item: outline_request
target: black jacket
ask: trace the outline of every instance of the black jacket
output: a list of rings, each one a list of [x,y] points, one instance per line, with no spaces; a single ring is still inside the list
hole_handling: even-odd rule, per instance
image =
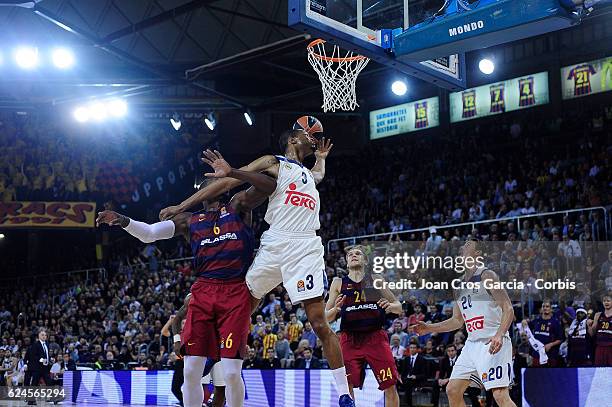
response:
[[[306,369],[306,363],[305,359],[302,358],[298,358],[295,362],[294,367],[297,369]],[[309,368],[312,369],[317,369],[321,368],[321,365],[319,359],[312,357]]]
[[[45,352],[41,342],[37,340],[34,344],[31,345],[28,351],[27,359],[28,371],[33,372],[44,372],[48,373],[50,371],[52,364],[50,359],[52,355],[45,353]],[[40,362],[41,359],[46,359],[47,363],[46,365]],[[46,343],[48,352],[50,352],[48,343]]]
[[[426,379],[427,375],[427,362],[421,354],[417,354],[414,365],[415,366],[411,366],[411,356],[409,355],[404,358],[401,363],[400,368],[400,374],[404,383],[408,380],[414,380],[418,382]],[[412,375],[416,376],[416,379],[409,379],[407,378]]]

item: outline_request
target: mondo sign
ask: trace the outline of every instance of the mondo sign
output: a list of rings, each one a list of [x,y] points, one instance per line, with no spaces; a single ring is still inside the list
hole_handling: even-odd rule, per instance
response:
[[[435,127],[439,125],[439,97],[429,98],[394,106],[370,112],[370,139],[377,139],[414,131]]]
[[[28,228],[37,227],[60,228],[89,228],[94,227],[94,222],[96,210],[96,203],[92,202],[36,202],[17,201],[13,202],[6,202],[0,203],[0,228]]]
[[[549,103],[548,75],[547,71],[481,86],[450,94],[450,119],[451,123],[483,117],[545,104]]]

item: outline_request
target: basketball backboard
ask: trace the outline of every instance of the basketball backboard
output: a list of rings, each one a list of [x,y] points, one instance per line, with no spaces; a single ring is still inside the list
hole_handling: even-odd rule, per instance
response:
[[[464,89],[466,85],[465,72],[465,54],[461,53],[421,62],[408,61],[396,58],[389,49],[382,48],[381,41],[387,32],[387,37],[393,38],[389,31],[380,30],[405,30],[432,18],[444,3],[443,0],[289,0],[289,25],[309,33],[315,37],[336,44],[345,49],[354,51],[379,63],[387,65],[397,70],[433,83],[441,87],[451,90]]]

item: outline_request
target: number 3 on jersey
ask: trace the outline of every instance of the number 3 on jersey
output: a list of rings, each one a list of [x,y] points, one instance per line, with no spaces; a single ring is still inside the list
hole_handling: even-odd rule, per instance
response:
[[[303,170],[302,175],[302,179],[301,179],[304,185],[305,184],[307,183],[307,176],[305,172]]]

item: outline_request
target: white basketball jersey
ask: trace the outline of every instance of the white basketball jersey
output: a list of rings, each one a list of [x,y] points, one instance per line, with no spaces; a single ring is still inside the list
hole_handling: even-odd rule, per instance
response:
[[[276,230],[294,232],[306,232],[315,231],[320,228],[319,215],[320,207],[319,194],[311,171],[298,162],[281,156],[275,156],[279,161],[279,168],[276,188],[272,195],[270,195],[265,220],[270,226],[270,230]]]
[[[482,278],[482,273],[487,269],[483,267],[476,270],[476,271],[469,281],[474,283],[479,288],[465,288],[456,291],[457,296],[456,300],[465,322],[468,335],[468,340],[473,341],[492,338],[497,332],[501,324],[502,310],[488,290],[484,288]]]

